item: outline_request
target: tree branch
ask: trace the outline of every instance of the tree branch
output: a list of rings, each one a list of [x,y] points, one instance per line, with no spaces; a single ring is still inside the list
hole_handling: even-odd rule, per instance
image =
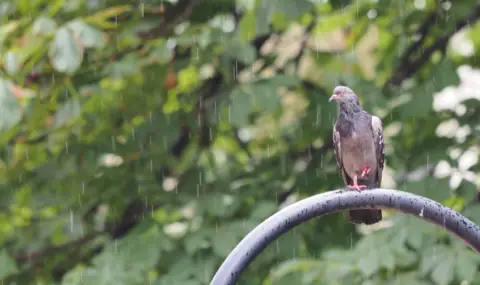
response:
[[[299,67],[301,59],[303,56],[305,52],[307,45],[308,41],[315,26],[317,22],[318,21],[312,20],[312,22],[306,27],[304,36],[301,43],[301,47],[300,51],[295,60],[295,66],[298,74],[299,70]],[[315,13],[314,15],[314,19],[316,17]]]
[[[467,17],[458,21],[455,25],[455,29],[449,33],[439,38],[431,45],[423,50],[423,52],[416,54],[421,48],[430,28],[435,22],[437,16],[430,15],[425,22],[419,29],[418,32],[421,36],[420,40],[410,46],[401,58],[402,62],[396,72],[390,76],[383,86],[383,90],[386,95],[389,88],[398,86],[406,79],[412,76],[428,62],[435,51],[440,51],[443,53],[446,51],[447,45],[451,37],[459,30],[472,23],[476,22],[480,16],[480,4],[476,4],[473,9],[473,12]]]
[[[56,246],[52,246],[40,249],[36,251],[32,252],[19,253],[13,258],[18,262],[33,262],[36,264],[43,258],[49,255],[58,253],[62,251],[75,250],[77,246],[81,246],[91,241],[101,235],[107,234],[112,236],[112,238],[120,238],[126,234],[140,221],[144,219],[145,214],[158,209],[161,205],[156,205],[145,207],[143,202],[133,201],[131,205],[130,204],[120,221],[109,223],[104,231],[100,231],[88,233],[84,237]],[[143,208],[138,212],[138,206]]]
[[[22,253],[18,254],[13,258],[18,262],[26,262],[30,261],[37,262],[37,260],[47,255],[53,254],[65,250],[70,249],[75,246],[84,244],[90,241],[99,235],[99,233],[91,233],[81,238],[58,246],[54,246],[41,249],[34,252],[28,253]]]
[[[157,26],[147,31],[138,32],[138,36],[145,40],[147,40],[165,36],[173,32],[174,28],[179,24],[183,22],[189,18],[193,12],[195,7],[199,5],[201,1],[199,0],[179,0],[179,2],[174,6],[170,8],[164,13],[165,19]]]
[[[421,37],[416,41],[413,42],[407,49],[403,55],[400,60],[400,65],[399,69],[404,69],[406,64],[408,64],[409,61],[411,56],[416,53],[418,49],[422,46],[431,28],[435,23],[439,15],[437,11],[432,11],[429,15],[427,19],[419,28],[415,34],[420,36],[418,37]]]

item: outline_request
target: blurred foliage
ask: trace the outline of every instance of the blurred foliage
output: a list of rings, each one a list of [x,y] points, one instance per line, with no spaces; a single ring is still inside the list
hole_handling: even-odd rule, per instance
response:
[[[143,1],[79,0],[5,0],[0,3],[0,57],[2,64],[0,83],[0,179],[3,199],[0,205],[0,276],[3,284],[184,284],[193,285],[208,284],[218,266],[244,235],[287,202],[341,187],[332,148],[331,130],[337,107],[326,102],[335,84],[347,85],[357,92],[365,108],[383,119],[386,141],[384,185],[430,197],[480,222],[480,205],[477,199],[478,175],[479,116],[478,99],[456,99],[458,107],[435,109],[435,93],[460,84],[457,68],[462,65],[478,66],[476,57],[480,51],[480,26],[476,23],[480,10],[476,1],[417,1],[211,0]],[[382,223],[366,229],[349,224],[344,214],[329,215],[298,227],[269,246],[241,277],[241,284],[438,284],[480,284],[480,258],[459,241],[419,219],[386,212]],[[449,39],[464,27],[466,41],[456,50]],[[456,121],[451,129],[439,136],[439,126]],[[438,165],[451,171],[434,177],[433,173]],[[468,85],[463,93],[479,85]]]

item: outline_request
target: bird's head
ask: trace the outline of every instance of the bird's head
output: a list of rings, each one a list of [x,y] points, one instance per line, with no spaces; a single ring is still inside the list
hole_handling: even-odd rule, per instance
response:
[[[333,89],[333,94],[329,99],[329,103],[333,100],[338,102],[339,103],[344,103],[349,105],[353,104],[355,105],[359,105],[359,102],[357,97],[355,93],[349,88],[345,86],[338,86]]]

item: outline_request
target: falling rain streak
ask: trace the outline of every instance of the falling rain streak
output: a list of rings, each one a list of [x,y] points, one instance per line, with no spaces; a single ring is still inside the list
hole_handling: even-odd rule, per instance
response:
[[[116,151],[116,141],[114,136],[111,136],[111,140],[112,150],[115,151]]]
[[[74,229],[74,219],[73,212],[74,211],[70,210],[70,232],[73,233]]]
[[[277,5],[276,1],[238,1],[164,0],[125,5],[120,3],[104,6],[100,0],[89,0],[85,6],[45,3],[46,14],[31,13],[17,4],[0,11],[5,21],[1,26],[3,70],[0,80],[0,122],[3,146],[0,155],[1,181],[5,191],[2,253],[5,266],[0,278],[16,283],[34,284],[37,270],[44,282],[99,283],[106,280],[113,284],[218,284],[241,273],[239,269],[217,283],[209,283],[220,263],[243,237],[257,237],[251,248],[272,240],[267,263],[258,262],[242,278],[244,283],[284,283],[293,280],[310,285],[316,282],[345,284],[396,283],[474,284],[480,262],[466,246],[457,245],[443,230],[429,231],[424,221],[433,216],[436,224],[451,232],[469,226],[462,234],[470,234],[477,229],[457,213],[445,208],[437,212],[442,202],[471,215],[479,201],[474,190],[479,188],[478,108],[480,84],[480,70],[476,63],[480,48],[475,36],[479,34],[480,3],[465,5],[451,1],[416,0],[407,5],[402,0],[387,6],[380,1],[354,1],[340,5],[330,1],[295,0],[295,5]],[[384,121],[386,165],[381,186],[439,198],[434,207],[422,206],[423,198],[390,199],[382,221],[373,225],[352,225],[345,214],[336,213],[296,229],[291,222],[313,211],[323,211],[338,202],[340,212],[353,203],[365,203],[368,208],[389,197],[361,192],[341,191],[356,198],[342,204],[332,197],[321,207],[315,203],[290,218],[287,213],[313,196],[342,186],[353,177],[340,177],[332,144],[333,105],[326,101],[336,85],[347,85],[358,92],[361,104]],[[264,237],[246,234],[270,220]],[[416,225],[394,211],[406,209],[422,224]],[[244,255],[236,254],[231,264],[242,262],[256,254],[252,249]],[[365,157],[370,151],[358,140],[351,148]],[[166,230],[171,223],[185,230],[176,237]],[[286,239],[274,237],[270,233],[285,231]],[[186,128],[189,141],[179,147]],[[274,228],[271,217],[280,217]]]

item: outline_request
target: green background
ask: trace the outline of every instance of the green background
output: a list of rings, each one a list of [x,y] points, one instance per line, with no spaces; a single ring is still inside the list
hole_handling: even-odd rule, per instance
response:
[[[478,56],[480,52],[480,5],[473,0],[445,1],[210,0],[145,1],[101,0],[5,0],[0,3],[0,194],[0,276],[2,284],[195,285],[208,284],[219,265],[242,237],[263,220],[290,202],[343,186],[334,157],[331,134],[337,106],[327,101],[336,85],[347,85],[357,93],[365,109],[384,120],[386,163],[382,186],[424,195],[458,211],[478,223],[480,219],[478,160],[480,124]],[[480,258],[455,237],[417,218],[384,210],[384,221],[372,227],[357,227],[347,222],[346,213],[332,214],[301,225],[270,245],[242,274],[240,284],[416,284],[421,285],[480,284]]]

